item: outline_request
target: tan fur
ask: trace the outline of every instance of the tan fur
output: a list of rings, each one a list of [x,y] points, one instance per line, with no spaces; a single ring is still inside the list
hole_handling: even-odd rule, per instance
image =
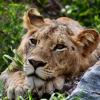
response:
[[[84,71],[94,64],[97,60],[100,54],[99,37],[98,32],[92,29],[87,29],[81,26],[78,22],[66,17],[62,17],[55,20],[47,19],[43,19],[41,15],[39,13],[35,13],[34,9],[30,9],[23,17],[24,21],[24,25],[27,30],[28,30],[27,34],[23,37],[22,41],[18,49],[18,53],[23,57],[24,66],[23,68],[24,72],[22,71],[21,73],[25,74],[23,78],[19,77],[23,75],[22,74],[20,75],[19,72],[13,72],[16,67],[13,68],[12,72],[11,72],[7,70],[1,75],[4,82],[8,82],[15,85],[15,87],[14,87],[9,90],[10,86],[11,88],[13,86],[6,84],[9,98],[12,98],[12,91],[14,88],[14,92],[16,95],[16,88],[19,88],[20,83],[23,90],[24,88],[22,85],[25,85],[25,88],[31,89],[35,92],[38,91],[38,95],[42,95],[44,92],[51,93],[56,89],[62,89],[62,88],[64,84],[64,80],[67,75],[76,75],[83,71]],[[47,64],[43,65],[45,66],[40,65],[40,66],[36,68],[28,61],[31,59],[36,61],[40,61]],[[24,93],[20,89],[18,93],[20,92]],[[16,77],[12,76],[16,75]],[[58,46],[60,45],[61,47]],[[11,75],[9,74],[12,73]]]

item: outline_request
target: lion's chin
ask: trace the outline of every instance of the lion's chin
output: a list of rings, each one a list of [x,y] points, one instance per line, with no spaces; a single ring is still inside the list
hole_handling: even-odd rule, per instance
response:
[[[28,83],[26,83],[29,87],[29,89],[33,90],[33,93],[36,93],[38,90],[38,95],[40,96],[44,94],[42,93],[47,93],[52,94],[53,93],[55,89],[60,90],[63,88],[64,84],[64,77],[62,76],[57,77],[51,80],[46,81],[46,80],[43,79],[35,74],[32,76],[30,76],[26,77],[26,82]]]
[[[39,74],[34,73],[33,76],[38,79],[43,81],[47,81],[45,79],[38,75]]]
[[[45,82],[45,81],[36,76],[28,76],[28,78],[27,76],[25,80],[26,82],[26,83],[29,87],[29,89],[33,89],[38,88],[42,86],[44,86]]]

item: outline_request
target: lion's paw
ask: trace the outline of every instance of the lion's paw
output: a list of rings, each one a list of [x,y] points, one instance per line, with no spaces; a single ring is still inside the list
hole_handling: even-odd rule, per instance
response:
[[[24,95],[28,89],[28,88],[24,86],[20,86],[20,85],[15,87],[14,85],[11,86],[10,84],[7,90],[7,96],[9,100],[17,100],[19,96],[24,96]]]
[[[7,92],[7,96],[9,100],[17,100],[18,96],[22,96],[25,95],[25,94],[29,88],[27,84],[24,83],[26,83],[25,80],[25,76],[23,72],[19,71],[17,72],[15,72],[7,81],[6,85],[7,89],[6,88]]]

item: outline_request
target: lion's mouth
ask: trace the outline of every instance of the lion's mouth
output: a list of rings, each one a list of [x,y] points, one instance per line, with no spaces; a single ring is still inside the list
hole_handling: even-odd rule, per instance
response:
[[[31,73],[33,74],[26,75],[29,77],[34,76],[39,79],[44,80],[44,79],[39,76],[35,73]]]
[[[35,77],[44,81],[47,81],[38,75],[39,74],[34,73],[33,76],[35,76]]]
[[[54,79],[55,78],[49,78],[45,79],[38,75],[39,74],[33,73],[29,75],[28,76],[28,77],[33,76],[41,80],[46,81],[50,81]]]
[[[52,76],[55,74],[47,69],[44,69],[44,67],[39,67],[36,69],[34,69],[34,67],[28,64],[25,64],[23,69],[26,75],[29,77],[33,76],[44,81],[50,81],[55,78]]]

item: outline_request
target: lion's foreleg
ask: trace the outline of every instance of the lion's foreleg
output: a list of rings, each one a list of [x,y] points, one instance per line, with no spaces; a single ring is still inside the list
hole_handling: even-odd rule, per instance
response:
[[[11,74],[8,69],[8,67],[6,70],[2,72],[0,76],[0,80],[1,80],[5,83],[10,76]]]

